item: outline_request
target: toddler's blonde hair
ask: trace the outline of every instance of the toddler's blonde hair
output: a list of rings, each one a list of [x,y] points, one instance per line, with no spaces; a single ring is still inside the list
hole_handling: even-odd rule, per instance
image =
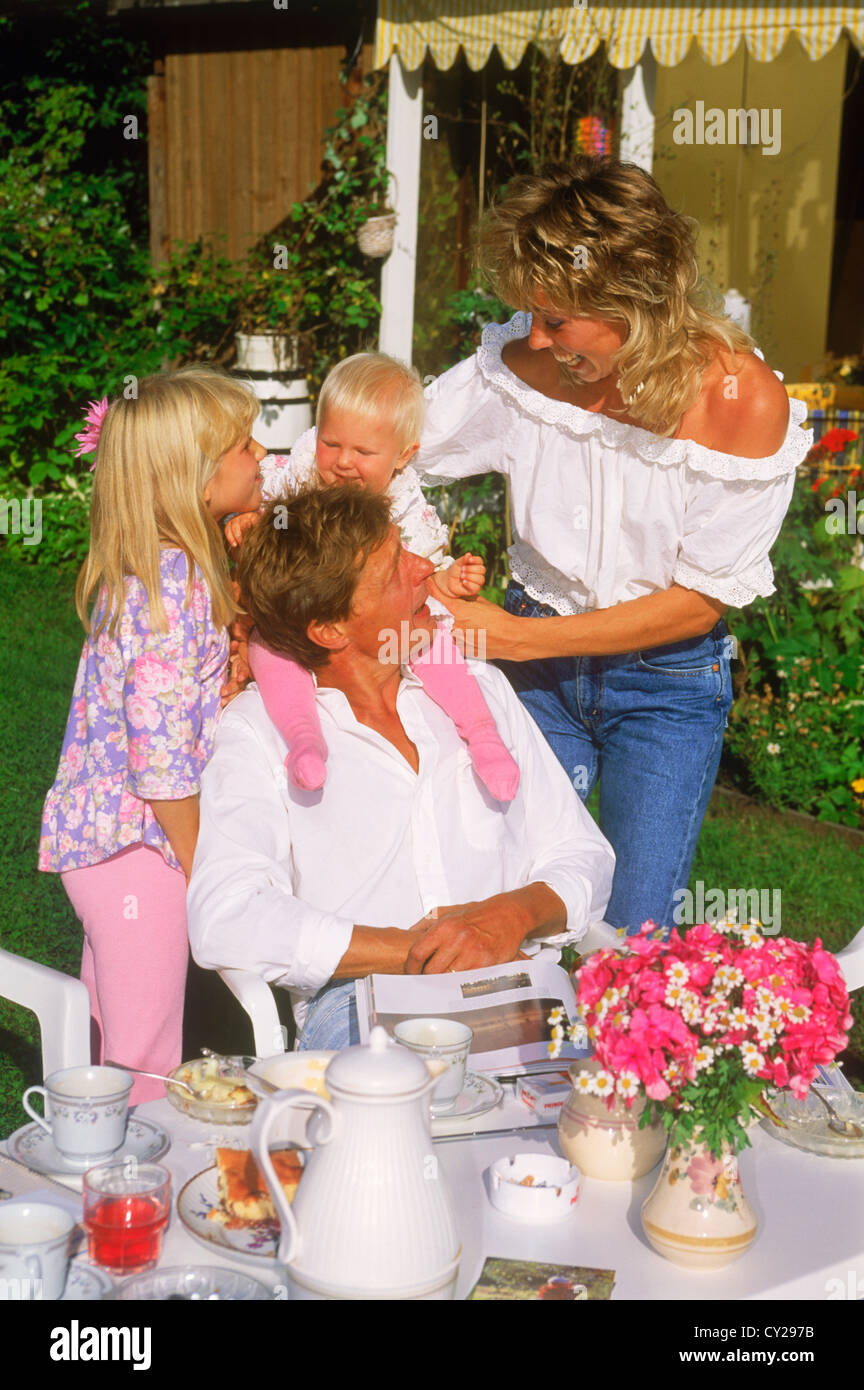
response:
[[[400,452],[413,443],[419,442],[423,426],[425,402],[421,379],[416,369],[384,353],[369,352],[352,355],[339,362],[328,374],[321,388],[316,413],[316,424],[319,429],[329,410],[345,409],[379,419],[385,416],[391,421]]]
[[[226,627],[237,611],[230,584],[227,556],[219,527],[207,509],[203,494],[223,455],[246,440],[260,408],[251,386],[208,365],[193,365],[141,379],[134,399],[114,399],[104,416],[97,449],[90,519],[90,550],[78,577],[75,604],[85,628],[93,637],[106,628],[115,637],[124,609],[127,576],[135,575],[146,589],[153,630],[165,632],[168,626],[162,599],[160,549],[177,546],[189,560],[186,602],[190,601],[197,565],[210,591],[214,623]],[[99,602],[99,613],[88,611],[94,591]],[[107,592],[107,603],[100,602],[103,589]]]

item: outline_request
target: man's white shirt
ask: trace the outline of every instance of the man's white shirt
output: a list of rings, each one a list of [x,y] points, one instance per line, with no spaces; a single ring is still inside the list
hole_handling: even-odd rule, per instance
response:
[[[228,706],[217,730],[214,753],[202,776],[200,831],[188,897],[188,922],[193,956],[204,968],[244,968],[289,989],[300,1028],[309,998],[328,982],[348,946],[354,926],[410,928],[436,907],[477,901],[536,882],[544,882],[562,899],[567,911],[567,932],[550,939],[559,944],[582,937],[590,923],[601,920],[611,891],[614,856],[539,730],[498,669],[470,661],[504,741],[520,767],[518,796],[509,805],[494,801],[474,773],[468,750],[449,717],[432,701],[411,671],[404,669],[397,699],[397,713],[420,758],[418,774],[382,735],[357,721],[344,693],[328,686],[317,689],[317,707],[329,753],[326,784],[320,792],[307,793],[290,784],[283,764],[287,746],[268,717],[256,686],[251,686]]]

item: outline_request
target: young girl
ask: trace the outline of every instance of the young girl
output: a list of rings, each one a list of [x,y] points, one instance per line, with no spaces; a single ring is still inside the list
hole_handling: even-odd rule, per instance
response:
[[[418,372],[383,354],[366,352],[343,360],[328,374],[319,397],[316,429],[309,430],[298,440],[287,459],[277,456],[264,462],[264,497],[277,498],[286,486],[317,477],[323,486],[353,483],[390,496],[393,516],[408,550],[442,564],[448,532],[422,494],[417,476],[407,465],[419,446],[425,400]],[[453,622],[447,609],[435,600],[434,593],[454,598],[474,597],[482,586],[486,574],[482,560],[469,554],[438,569],[432,581],[430,606],[440,624],[429,650],[410,662],[431,698],[450,716],[466,742],[478,776],[496,800],[511,801],[518,787],[519,770],[499,735],[489,708],[445,624]],[[285,765],[294,784],[306,790],[317,790],[325,783],[327,751],[317,714],[312,676],[295,663],[253,641],[249,650],[249,662],[269,715],[289,746]],[[237,545],[256,515],[232,518],[225,528],[229,544]]]
[[[164,1074],[180,1064],[184,991],[188,954],[184,897],[197,837],[199,776],[211,752],[229,646],[227,627],[236,612],[219,523],[228,513],[261,505],[259,464],[266,451],[250,437],[259,406],[252,390],[213,368],[191,367],[141,380],[136,400],[121,398],[97,408],[79,453],[96,446],[90,550],[76,585],[77,607],[86,633],[57,775],[44,806],[39,868],[58,873],[85,932],[81,976],[89,989],[93,1016],[101,1031],[99,1057]],[[131,1097],[136,1103],[165,1094],[161,1083],[137,1077]]]

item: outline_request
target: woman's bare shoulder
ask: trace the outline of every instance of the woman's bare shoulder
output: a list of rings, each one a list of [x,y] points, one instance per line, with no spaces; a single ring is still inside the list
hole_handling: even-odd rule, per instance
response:
[[[548,349],[531,349],[528,337],[512,340],[503,347],[501,355],[504,365],[527,386],[551,399],[560,400],[573,404],[581,405],[578,393],[562,380],[557,363]]]
[[[677,437],[691,439],[709,449],[744,458],[768,458],[778,452],[786,437],[789,420],[789,400],[785,389],[769,367],[755,353],[739,353],[733,358],[724,348],[704,374],[700,395],[692,408],[685,413]]]

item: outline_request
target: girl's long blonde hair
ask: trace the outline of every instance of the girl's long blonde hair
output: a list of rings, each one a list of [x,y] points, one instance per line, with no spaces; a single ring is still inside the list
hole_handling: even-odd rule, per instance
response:
[[[177,546],[189,560],[186,602],[190,601],[197,565],[210,591],[214,623],[226,627],[238,610],[231,591],[226,551],[218,525],[205,506],[204,491],[223,455],[246,439],[260,407],[251,388],[218,369],[199,364],[141,379],[135,399],[118,398],[111,403],[103,420],[97,449],[90,519],[90,549],[76,583],[76,607],[86,630],[94,636],[106,628],[115,637],[123,612],[127,577],[134,574],[146,588],[152,627],[157,631],[167,631],[161,584],[160,549]],[[88,611],[95,590],[99,610]]]
[[[682,416],[699,395],[703,373],[722,346],[732,353],[753,350],[753,339],[722,314],[720,296],[701,279],[695,252],[696,222],[670,209],[654,179],[639,167],[603,157],[578,156],[569,165],[549,164],[538,174],[513,178],[502,197],[483,217],[478,232],[478,259],[499,298],[516,309],[532,310],[539,288],[555,311],[569,316],[617,320],[626,326],[626,339],[616,356],[624,412],[661,437],[674,434]]]

